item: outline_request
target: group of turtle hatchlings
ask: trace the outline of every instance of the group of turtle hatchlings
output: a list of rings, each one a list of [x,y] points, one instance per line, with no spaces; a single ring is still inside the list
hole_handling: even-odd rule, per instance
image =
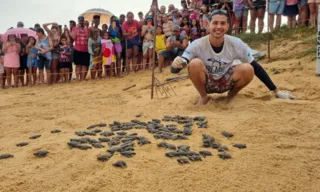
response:
[[[192,135],[192,128],[195,122],[198,128],[208,128],[208,122],[204,116],[193,117],[183,116],[177,116],[171,117],[165,115],[162,121],[168,123],[173,122],[177,124],[172,124],[162,125],[160,119],[153,119],[147,123],[137,120],[131,120],[131,122],[123,123],[115,121],[111,124],[109,124],[111,131],[103,131],[100,129],[109,126],[105,123],[102,123],[88,126],[86,131],[76,131],[75,135],[81,138],[72,138],[66,144],[72,149],[88,150],[94,148],[104,148],[108,145],[108,149],[105,154],[101,154],[97,156],[97,160],[104,162],[109,160],[116,152],[127,158],[130,158],[136,155],[134,147],[137,145],[141,146],[151,144],[147,137],[140,136],[136,133],[129,134],[126,131],[134,129],[146,129],[156,139],[167,140],[158,143],[157,147],[172,150],[167,152],[164,155],[170,158],[175,158],[179,164],[187,164],[191,162],[200,161],[208,156],[213,156],[212,152],[206,150],[198,151],[200,152],[191,151],[190,146],[184,145],[176,146],[165,141],[188,140],[188,137]],[[219,152],[218,156],[223,160],[232,158],[232,156],[227,153],[229,147],[221,145],[213,136],[202,134],[203,142],[202,147],[215,149]],[[41,150],[33,153],[34,156],[40,158],[46,157],[49,152],[45,150]],[[127,167],[126,161],[120,160],[112,164],[116,167],[125,168]],[[224,131],[220,134],[229,139],[234,136],[234,134]],[[11,154],[0,154],[0,159],[5,159],[15,157]],[[233,144],[233,147],[243,149],[247,147],[245,144]],[[28,142],[22,142],[15,145],[18,147],[23,147],[28,145]],[[34,135],[28,138],[34,140],[40,138],[42,135]],[[61,130],[54,130],[50,132],[53,134],[61,133]],[[177,123],[183,125],[183,130],[178,129]],[[88,136],[96,136],[99,135],[98,139],[91,138]]]

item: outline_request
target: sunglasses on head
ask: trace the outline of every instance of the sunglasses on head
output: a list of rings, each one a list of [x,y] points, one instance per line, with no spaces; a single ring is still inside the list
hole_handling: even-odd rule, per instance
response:
[[[216,9],[218,10],[214,10],[211,14],[211,18],[212,17],[216,15],[223,15],[228,16],[228,14],[226,10]]]

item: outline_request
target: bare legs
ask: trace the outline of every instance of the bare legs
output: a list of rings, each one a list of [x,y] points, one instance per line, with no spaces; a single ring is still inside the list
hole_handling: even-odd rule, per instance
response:
[[[291,29],[296,27],[296,21],[297,23],[296,18],[296,16],[287,16],[288,21],[287,22],[288,28]]]
[[[209,100],[205,87],[206,79],[206,69],[204,63],[199,59],[193,59],[188,66],[189,77],[195,87],[198,91],[200,95],[200,97],[199,101],[196,105],[205,105]],[[254,76],[254,72],[253,67],[249,64],[240,64],[235,67],[232,77],[235,84],[232,90],[229,91],[228,96],[230,98],[234,97],[240,90],[249,84],[252,80]]]
[[[299,15],[298,19],[299,25],[306,26],[307,26],[308,9],[308,8],[307,4],[306,6],[300,7],[299,8]]]
[[[320,4],[314,3],[309,3],[308,6],[309,4],[310,16],[310,23],[312,27],[316,26],[317,22],[318,10],[318,5]]]
[[[273,14],[269,14],[269,22],[270,30],[271,32],[275,30],[279,30],[281,25],[281,15],[276,15],[276,24],[274,29],[274,19],[275,15]]]

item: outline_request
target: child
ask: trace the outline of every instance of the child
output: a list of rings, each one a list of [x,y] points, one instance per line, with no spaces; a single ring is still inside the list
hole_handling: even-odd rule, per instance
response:
[[[118,77],[120,77],[121,73],[121,59],[122,47],[121,43],[122,35],[121,28],[120,24],[118,20],[115,20],[111,22],[111,25],[109,29],[110,36],[112,41],[114,45],[114,47],[116,54],[116,72]]]
[[[105,67],[105,75],[106,79],[108,77],[114,76],[115,57],[114,50],[114,46],[111,39],[110,40],[110,36],[108,32],[105,32],[101,41],[102,47],[102,56],[103,64]]]
[[[156,50],[157,54],[158,54],[163,51],[166,50],[166,37],[162,32],[162,27],[160,26],[158,26],[156,32]]]
[[[60,46],[60,56],[59,61],[60,77],[61,81],[66,83],[69,82],[70,82],[69,74],[71,66],[72,65],[70,57],[72,53],[72,51],[69,45],[69,42],[67,38],[65,37],[61,37]]]
[[[36,40],[34,37],[30,36],[28,39],[28,43],[26,47],[26,52],[28,53],[27,60],[27,66],[29,70],[30,78],[30,84],[34,86],[37,80],[37,68],[38,60],[37,56],[38,50],[35,48]]]
[[[191,36],[191,42],[199,38],[199,28],[200,30],[199,23],[196,21],[198,20],[193,19],[192,21]]]
[[[91,78],[94,79],[95,79],[97,73],[98,78],[101,79],[102,77],[102,59],[101,40],[100,33],[99,29],[93,28],[92,28],[90,32],[90,37],[88,41],[88,51],[91,56],[90,59]]]

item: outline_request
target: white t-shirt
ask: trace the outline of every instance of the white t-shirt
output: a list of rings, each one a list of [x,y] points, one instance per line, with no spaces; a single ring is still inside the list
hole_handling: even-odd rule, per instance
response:
[[[234,60],[239,60],[243,63],[251,63],[254,59],[251,54],[246,44],[239,38],[227,35],[224,36],[224,43],[222,51],[219,53],[215,53],[210,43],[209,39],[209,35],[205,36],[192,42],[184,52],[182,56],[190,61],[195,58],[198,58],[202,60],[206,66],[207,72],[212,74],[214,79],[220,79],[228,70],[233,64]]]

